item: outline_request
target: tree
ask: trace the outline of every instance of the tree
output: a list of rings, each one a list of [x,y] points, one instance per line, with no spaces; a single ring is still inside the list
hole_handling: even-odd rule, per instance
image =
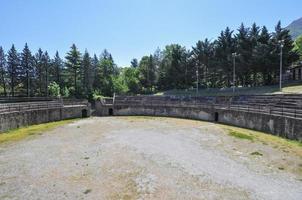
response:
[[[21,60],[22,74],[25,74],[25,77],[23,78],[26,86],[26,94],[29,98],[31,91],[31,81],[33,69],[33,58],[31,52],[28,47],[27,43],[26,43],[22,53],[21,54]]]
[[[139,77],[141,84],[146,91],[144,92],[152,92],[156,84],[156,67],[153,55],[149,55],[151,56],[143,56],[139,64]]]
[[[289,33],[289,30],[281,28],[281,22],[279,21],[276,26],[275,28],[275,32],[273,33],[272,42],[271,44],[276,47],[275,48],[273,52],[272,51],[274,58],[273,56],[273,61],[272,63],[274,67],[275,79],[277,75],[278,77],[279,71],[279,60],[280,48],[279,41],[283,41],[284,42],[283,49],[283,55],[282,53],[283,61],[283,69],[286,70],[290,65],[292,63],[298,60],[299,56],[297,52],[293,51],[294,45],[294,43]]]
[[[79,76],[81,69],[81,54],[78,50],[75,44],[74,43],[71,47],[71,50],[67,53],[66,60],[66,65],[68,73],[69,79],[69,84],[73,86],[74,94],[75,96],[79,96],[78,85],[79,80]]]
[[[55,97],[59,97],[61,96],[60,91],[61,90],[59,85],[55,82],[51,82],[48,86],[48,89],[50,96]]]
[[[12,46],[8,53],[7,63],[8,65],[7,67],[10,79],[11,93],[12,96],[15,96],[15,88],[18,83],[18,82],[20,79],[20,63],[19,56],[16,50],[14,45],[12,45]]]
[[[141,88],[139,77],[139,70],[136,68],[132,67],[128,67],[123,70],[123,78],[130,94],[138,94],[140,92]]]
[[[134,57],[131,61],[131,67],[136,68],[138,67],[138,60],[135,58]]]
[[[116,64],[115,64],[111,54],[105,49],[101,55],[100,57],[99,66],[100,68],[98,80],[100,78],[101,92],[104,96],[112,96],[114,92],[113,79],[114,77],[119,75],[119,72],[117,68]]]
[[[236,52],[235,45],[235,40],[233,37],[233,31],[231,31],[229,27],[227,27],[224,32],[223,30],[215,43],[216,48],[215,49],[215,57],[217,66],[221,69],[221,77],[219,77],[220,81],[219,85],[223,87],[224,86],[230,87],[232,80],[233,65],[232,58],[232,53]]]
[[[34,70],[34,88],[36,88],[36,93],[41,96],[42,95],[43,95],[44,76],[43,63],[43,54],[44,54],[41,48],[39,48],[37,53],[35,54],[34,61],[33,72]]]
[[[3,49],[1,45],[0,47],[0,79],[3,90],[5,96],[7,95],[6,88],[6,74],[7,68],[6,61],[6,57]]]
[[[192,54],[193,59],[196,64],[196,71],[198,68],[199,77],[198,77],[201,82],[202,83],[206,86],[211,85],[208,83],[209,75],[209,69],[211,69],[211,64],[213,57],[214,54],[213,43],[211,43],[207,38],[203,41],[199,41],[197,42],[195,47],[193,47]]]
[[[92,79],[93,83],[93,88],[99,91],[101,90],[101,78],[102,74],[101,74],[102,72],[100,68],[100,64],[97,56],[96,55],[95,53],[92,60],[93,75]]]
[[[295,51],[299,54],[300,58],[300,61],[302,61],[302,35],[301,35],[295,40],[294,45],[294,51]]]
[[[50,58],[47,51],[46,50],[42,57],[42,64],[45,76],[45,84],[44,82],[45,88],[45,95],[47,96],[49,95],[48,91],[49,77],[49,73],[51,65],[50,64]]]
[[[52,63],[52,70],[51,74],[52,74],[51,80],[55,82],[59,85],[61,90],[62,90],[63,86],[62,74],[63,70],[63,62],[59,55],[58,51],[56,51],[56,53]]]
[[[83,88],[84,95],[87,96],[92,93],[93,87],[92,89],[93,85],[92,74],[93,73],[91,59],[89,54],[87,50],[85,50],[85,52],[83,56],[82,66],[83,72],[82,76],[83,76],[82,80]]]

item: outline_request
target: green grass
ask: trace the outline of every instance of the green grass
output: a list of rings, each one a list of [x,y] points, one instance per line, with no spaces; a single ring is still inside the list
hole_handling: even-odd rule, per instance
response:
[[[13,141],[17,141],[22,139],[28,136],[32,135],[36,135],[40,134],[45,131],[51,130],[59,126],[67,124],[75,121],[75,119],[70,119],[72,120],[65,120],[54,122],[47,123],[25,127],[8,131],[3,133],[0,133],[0,144],[3,143]]]
[[[237,138],[242,139],[253,141],[254,137],[251,135],[236,131],[232,130],[230,130],[229,133],[229,135]]]

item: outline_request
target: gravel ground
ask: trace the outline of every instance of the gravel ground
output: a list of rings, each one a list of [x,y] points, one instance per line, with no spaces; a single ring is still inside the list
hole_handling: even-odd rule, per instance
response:
[[[168,118],[136,117],[108,117],[100,118],[95,117],[74,122],[39,135],[32,136],[20,141],[0,145],[0,199],[136,199],[263,199],[302,199],[302,154],[291,149],[278,148],[269,144],[238,139],[230,136],[218,125],[211,123],[197,121]],[[257,151],[262,155],[251,155]]]

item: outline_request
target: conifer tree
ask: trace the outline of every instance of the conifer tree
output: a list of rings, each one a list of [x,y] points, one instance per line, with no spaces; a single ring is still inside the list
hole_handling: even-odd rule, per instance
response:
[[[31,82],[33,66],[33,58],[31,52],[28,47],[27,43],[26,43],[22,53],[21,54],[21,61],[22,73],[24,77],[24,78],[23,82],[26,87],[26,94],[29,98],[31,91]]]
[[[1,85],[3,89],[4,95],[5,96],[7,95],[6,88],[6,76],[7,66],[5,54],[3,49],[1,45],[0,48],[0,77]]]
[[[85,50],[85,52],[83,56],[82,65],[83,72],[82,76],[83,92],[86,97],[92,92],[92,83],[93,85],[92,78],[92,73],[93,73],[92,69],[92,65],[90,56],[87,50]]]
[[[42,63],[44,74],[45,81],[44,85],[45,89],[45,95],[48,96],[49,94],[48,90],[49,80],[49,72],[51,67],[50,62],[50,58],[47,51],[45,51],[42,57]]]
[[[18,82],[20,79],[20,63],[19,56],[16,49],[14,45],[12,45],[12,46],[8,53],[7,61],[8,73],[10,78],[11,96],[15,96],[15,88],[18,83]]]
[[[44,54],[41,48],[39,48],[37,53],[35,54],[34,61],[34,69],[35,84],[34,84],[36,89],[36,93],[40,96],[44,95],[43,94],[44,77],[43,62],[43,56]]]
[[[56,82],[60,87],[61,92],[62,91],[63,85],[62,75],[63,71],[63,62],[59,55],[59,53],[57,50],[56,53],[52,63],[52,81]]]
[[[73,95],[78,96],[79,96],[78,83],[80,79],[81,65],[81,54],[77,48],[75,44],[74,43],[71,47],[70,51],[67,54],[65,58],[66,58],[66,63],[65,63],[67,68],[69,79],[69,84],[73,86]]]

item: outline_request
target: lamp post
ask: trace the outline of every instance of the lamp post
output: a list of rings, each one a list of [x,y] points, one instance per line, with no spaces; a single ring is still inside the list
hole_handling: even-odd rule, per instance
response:
[[[282,61],[283,62],[282,58],[283,59],[282,55],[283,57],[283,50],[284,44],[284,40],[279,40],[278,42],[280,46],[280,72],[279,79],[280,77],[279,84],[279,89],[281,93],[282,91],[282,66],[283,68],[282,64],[283,65]]]
[[[236,63],[236,57],[240,55],[235,52],[233,54],[232,52],[233,62],[233,93],[235,93],[236,79],[236,65],[235,67]]]

